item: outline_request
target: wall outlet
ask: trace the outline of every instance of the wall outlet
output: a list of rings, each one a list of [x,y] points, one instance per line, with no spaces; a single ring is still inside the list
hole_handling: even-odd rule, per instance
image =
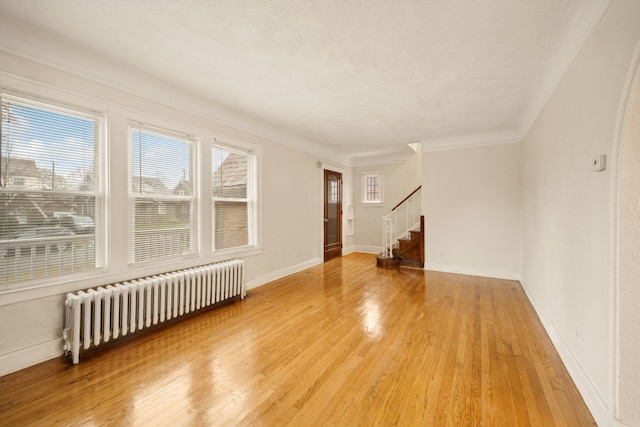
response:
[[[581,339],[581,333],[582,333],[581,329],[581,325],[580,323],[576,323],[576,337],[579,339]]]
[[[445,258],[445,251],[439,251],[439,256],[441,259]]]

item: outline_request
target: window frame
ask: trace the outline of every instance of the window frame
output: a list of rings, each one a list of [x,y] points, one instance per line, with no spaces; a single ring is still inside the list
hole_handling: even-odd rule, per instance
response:
[[[369,206],[384,205],[384,180],[383,173],[378,171],[367,171],[361,173],[361,204]],[[372,200],[367,200],[368,188],[368,178],[378,178],[378,191],[379,195],[378,199]]]
[[[197,164],[199,153],[199,139],[189,134],[137,121],[129,120],[127,134],[127,146],[128,154],[127,177],[128,212],[129,222],[127,232],[127,257],[129,268],[132,270],[145,267],[166,264],[168,260],[182,260],[194,258],[200,256],[200,243],[199,234],[200,226],[199,197],[200,179]],[[189,143],[189,181],[191,185],[191,195],[186,195],[142,196],[133,192],[133,148],[135,131],[145,132]],[[136,200],[150,198],[160,200],[164,202],[186,200],[190,201],[190,227],[189,231],[190,245],[190,252],[172,255],[138,261],[135,260],[136,253],[135,246],[135,206]],[[156,208],[159,215],[164,208],[166,212],[166,205],[160,203]]]
[[[231,257],[246,258],[262,254],[262,200],[261,165],[263,145],[216,132],[211,126],[204,126],[188,117],[176,120],[169,118],[151,102],[133,107],[103,97],[64,91],[54,87],[46,87],[37,83],[31,84],[10,76],[0,76],[0,92],[4,95],[12,95],[18,98],[33,100],[44,104],[100,117],[99,142],[94,171],[99,187],[94,187],[101,192],[95,209],[101,211],[95,222],[96,230],[101,230],[100,241],[96,240],[96,248],[99,252],[101,267],[85,271],[34,279],[27,279],[18,283],[11,282],[9,287],[0,285],[0,297],[6,304],[51,296],[191,267],[205,263],[222,261]],[[192,154],[193,195],[195,199],[193,210],[197,252],[190,256],[174,257],[163,262],[137,263],[133,265],[129,263],[129,193],[131,186],[129,179],[131,158],[129,124],[147,126],[157,129],[178,131],[178,135],[194,135],[195,142]],[[250,213],[254,217],[251,221],[253,245],[213,251],[211,241],[212,231],[211,164],[209,146],[214,141],[226,147],[251,152],[253,156],[253,175],[250,181],[253,186],[253,198]]]
[[[259,194],[260,148],[240,141],[227,138],[220,139],[216,137],[210,143],[207,148],[210,155],[210,176],[209,181],[210,189],[209,193],[210,209],[209,223],[211,228],[211,243],[209,249],[215,256],[220,256],[243,253],[251,254],[260,249],[260,199]],[[242,198],[230,197],[214,197],[213,192],[213,176],[215,172],[213,169],[214,151],[217,146],[227,151],[247,155],[247,180],[246,197]],[[216,249],[216,228],[215,205],[216,201],[247,202],[247,231],[248,245]]]
[[[92,192],[40,188],[42,189],[10,189],[0,188],[2,192],[16,192],[22,194],[32,194],[68,196],[76,197],[80,196],[93,198],[93,260],[93,267],[59,274],[51,274],[0,284],[0,293],[7,291],[18,291],[53,286],[58,284],[76,281],[102,274],[108,269],[107,231],[105,226],[107,214],[107,176],[108,154],[107,150],[109,121],[105,111],[59,100],[63,96],[45,97],[29,92],[24,92],[0,87],[0,103],[10,102],[32,108],[68,116],[78,119],[93,120],[95,124],[92,149],[93,153],[93,160],[92,179],[94,186]],[[23,180],[22,184],[13,184],[25,187],[28,183]],[[81,211],[73,215],[85,215]]]

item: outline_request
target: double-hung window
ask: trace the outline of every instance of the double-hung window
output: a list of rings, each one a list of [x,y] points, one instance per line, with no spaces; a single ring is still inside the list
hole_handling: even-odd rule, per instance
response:
[[[256,220],[255,209],[255,178],[256,162],[254,153],[228,146],[216,144],[212,147],[212,194],[213,216],[213,251],[245,247],[255,245],[255,224]]]
[[[51,101],[41,101],[1,94],[2,116],[0,134],[0,288],[49,277],[68,275],[93,270],[103,266],[102,218],[103,202],[101,171],[101,143],[104,125],[103,116],[99,113],[61,105]]]
[[[130,209],[129,256],[131,264],[184,256],[194,253],[196,248],[195,203],[195,189],[193,183],[193,162],[195,141],[189,136],[176,134],[144,126],[131,125],[130,130],[130,142],[131,164],[129,176],[130,184]]]

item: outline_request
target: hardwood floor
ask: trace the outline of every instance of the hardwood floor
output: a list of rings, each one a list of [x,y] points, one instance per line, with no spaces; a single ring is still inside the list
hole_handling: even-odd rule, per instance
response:
[[[590,426],[595,424],[518,282],[415,270],[390,270],[375,268],[375,256],[354,253],[250,291],[247,298],[157,330],[121,344],[81,355],[81,364],[74,366],[60,358],[0,378],[0,424],[13,426],[32,425],[193,425],[310,426],[314,425],[491,426]]]

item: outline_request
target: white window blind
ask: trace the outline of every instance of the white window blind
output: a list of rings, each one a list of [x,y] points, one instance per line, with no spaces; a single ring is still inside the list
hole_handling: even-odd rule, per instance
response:
[[[99,114],[34,100],[2,94],[2,113],[0,147],[0,288],[14,286],[26,281],[81,272],[101,267],[103,263],[102,246],[102,202],[100,166],[100,152],[103,118]]]
[[[130,211],[131,216],[130,241],[130,263],[136,263],[164,259],[193,253],[195,249],[194,204],[194,191],[192,170],[193,158],[193,142],[189,137],[177,135],[146,127],[130,126],[131,166],[130,171],[130,194],[131,198]]]
[[[254,214],[255,198],[254,184],[255,154],[216,144],[212,149],[212,190],[214,234],[213,238],[214,250],[219,250],[254,245],[255,216]]]

